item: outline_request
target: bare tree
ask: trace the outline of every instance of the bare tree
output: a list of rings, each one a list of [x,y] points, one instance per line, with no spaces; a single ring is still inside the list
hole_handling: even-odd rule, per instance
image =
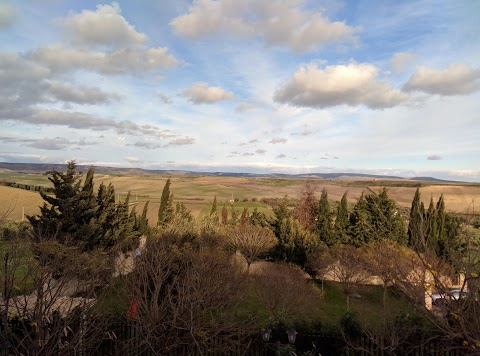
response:
[[[239,335],[245,334],[250,327],[250,322],[242,321],[235,316],[246,289],[246,278],[239,268],[223,250],[216,248],[198,249],[189,244],[179,244],[175,237],[169,236],[149,239],[141,256],[136,259],[133,273],[128,277],[126,290],[137,306],[138,314],[135,321],[136,329],[142,340],[131,340],[137,342],[140,350],[148,350],[156,354],[164,354],[185,346],[190,350],[194,349],[201,355],[214,341],[218,342],[217,347],[227,353],[232,347],[240,345],[244,341]]]
[[[331,253],[334,259],[334,263],[330,266],[330,272],[335,279],[341,282],[342,289],[346,299],[347,310],[349,310],[350,304],[350,297],[354,291],[357,285],[366,283],[370,276],[364,267],[363,260],[362,251],[359,249],[349,245],[337,245],[331,249]]]
[[[103,337],[102,323],[96,319],[92,308],[95,303],[95,290],[111,273],[109,261],[102,252],[82,253],[75,247],[67,247],[53,240],[49,240],[31,245],[27,240],[11,242],[9,249],[2,251],[3,263],[2,273],[4,281],[1,300],[2,330],[0,341],[8,345],[12,354],[19,355],[31,354],[52,355],[70,355],[76,352],[84,352],[98,344]]]
[[[254,290],[257,296],[269,312],[272,324],[290,324],[295,320],[308,320],[316,313],[314,312],[318,307],[319,293],[315,286],[309,283],[304,272],[298,267],[291,265],[280,263],[270,263],[261,268],[255,275],[253,281]]]
[[[276,245],[277,241],[273,233],[270,229],[251,225],[242,225],[230,231],[229,244],[243,256],[247,264],[247,274],[249,273],[250,265],[261,257]]]

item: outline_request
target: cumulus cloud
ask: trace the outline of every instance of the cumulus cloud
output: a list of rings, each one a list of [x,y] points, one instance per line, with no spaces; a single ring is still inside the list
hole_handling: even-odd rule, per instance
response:
[[[191,145],[195,143],[195,139],[190,137],[185,137],[183,138],[179,138],[172,140],[167,144],[169,145]]]
[[[256,106],[248,102],[241,102],[235,109],[236,112],[244,112],[248,110],[252,109]]]
[[[272,144],[285,143],[288,141],[286,140],[288,139],[279,137],[275,137],[273,138],[268,142]]]
[[[225,100],[232,98],[234,94],[220,87],[209,87],[207,83],[203,82],[195,82],[190,88],[186,89],[182,92],[182,95],[188,98],[192,103],[197,104],[209,104],[220,101]]]
[[[353,62],[346,65],[334,65],[321,68],[314,64],[300,67],[287,82],[282,85],[274,94],[274,100],[280,103],[303,107],[323,108],[340,105],[347,105],[352,106],[365,105],[373,109],[378,109],[396,106],[408,99],[408,95],[396,89],[392,88],[388,82],[378,79],[379,69],[373,65],[366,63],[357,63]]]
[[[200,0],[194,2],[187,13],[173,19],[170,24],[178,35],[194,39],[206,36],[226,33],[246,37],[260,37],[269,45],[286,46],[296,51],[304,51],[317,49],[327,43],[340,41],[345,42],[356,42],[356,34],[359,30],[339,21],[332,22],[319,11],[305,10],[302,0],[272,1],[265,1],[245,0],[241,1],[219,0]]]
[[[92,105],[97,104],[107,103],[120,100],[120,96],[112,93],[107,93],[96,87],[79,86],[75,86],[65,83],[50,81],[48,84],[48,92],[54,99],[66,102],[70,102],[82,104],[88,104]]]
[[[13,8],[7,3],[0,3],[0,28],[5,28],[10,26],[13,22],[15,14]]]
[[[267,151],[264,149],[258,149],[254,152],[257,154],[264,155]]]
[[[109,75],[122,74],[136,74],[143,73],[154,70],[159,70],[169,68],[178,64],[179,62],[174,56],[168,53],[168,49],[163,47],[143,49],[133,48],[122,48],[109,51],[95,51],[87,49],[71,47],[67,47],[62,45],[52,45],[34,50],[27,57],[55,72],[67,72],[76,71],[82,69]]]
[[[415,91],[422,91],[429,94],[448,95],[458,95],[469,94],[480,89],[480,68],[475,69],[464,63],[454,63],[443,69],[438,69],[421,66],[417,67],[415,72],[404,86],[404,90]]]
[[[84,10],[79,13],[71,13],[68,17],[56,20],[56,23],[60,25],[72,39],[73,43],[115,46],[122,46],[141,43],[147,39],[146,35],[135,30],[134,26],[130,25],[127,21],[121,14],[121,10],[118,4],[114,2],[110,5],[97,5],[96,11]]]
[[[404,72],[411,63],[415,60],[417,56],[415,54],[403,52],[401,52],[394,54],[394,55],[390,60],[390,65],[394,71],[394,72],[399,73],[400,73]]]
[[[286,157],[286,155],[284,154],[280,154],[275,157],[277,159],[281,159]]]
[[[438,155],[431,155],[427,157],[427,160],[442,160],[442,157]]]

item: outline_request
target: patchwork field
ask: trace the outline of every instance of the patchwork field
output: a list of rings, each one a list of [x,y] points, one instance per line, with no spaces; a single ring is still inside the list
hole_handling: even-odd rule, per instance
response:
[[[174,200],[183,202],[197,218],[209,212],[213,200],[216,195],[219,212],[224,204],[231,210],[230,199],[239,200],[232,205],[240,214],[245,206],[251,211],[255,208],[270,215],[272,209],[260,201],[263,198],[281,198],[286,195],[297,198],[301,193],[305,179],[256,178],[217,176],[172,176],[170,189],[174,196]],[[319,193],[324,187],[328,192],[330,201],[339,201],[347,190],[349,202],[353,203],[361,194],[369,190],[378,191],[387,185],[389,194],[401,207],[409,208],[417,186],[419,186],[423,201],[427,206],[431,197],[436,201],[442,193],[445,199],[447,210],[460,213],[480,213],[480,184],[460,183],[437,183],[387,180],[381,181],[355,180],[351,178],[347,179],[324,180],[320,179],[312,180]],[[137,212],[141,212],[146,201],[150,201],[148,214],[151,223],[155,223],[162,190],[168,177],[157,175],[117,175],[95,174],[95,187],[102,182],[107,185],[113,183],[118,199],[123,200],[129,191],[132,205],[136,205]],[[38,192],[0,186],[0,211],[12,210],[9,219],[20,220],[24,209],[26,214],[34,214],[38,212],[38,208],[43,202]],[[46,175],[9,172],[0,172],[0,180],[32,185],[51,186]]]

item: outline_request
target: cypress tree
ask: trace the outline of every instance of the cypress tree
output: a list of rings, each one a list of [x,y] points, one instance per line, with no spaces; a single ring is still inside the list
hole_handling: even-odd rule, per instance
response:
[[[348,239],[347,233],[349,221],[348,207],[347,196],[347,192],[345,192],[341,199],[341,200],[337,208],[337,212],[334,226],[336,238],[336,241],[343,244],[347,243]]]
[[[225,203],[224,203],[221,214],[221,218],[222,222],[223,225],[227,225],[228,219],[228,213]]]
[[[418,251],[422,251],[421,242],[424,236],[423,236],[425,228],[424,225],[424,217],[425,213],[423,203],[421,202],[421,198],[419,188],[417,188],[413,199],[410,211],[410,216],[408,228],[408,245]]]
[[[318,238],[330,247],[336,243],[332,228],[332,214],[330,209],[330,205],[328,199],[328,193],[324,187],[319,201],[317,210],[316,214],[315,229],[316,234],[320,237]]]
[[[173,198],[170,192],[170,178],[168,178],[162,192],[160,204],[158,214],[158,219],[157,226],[163,227],[167,225],[171,220],[173,216]]]
[[[217,199],[215,194],[214,199],[212,206],[212,207],[209,214],[211,216],[215,214],[217,214]]]
[[[148,210],[149,201],[148,200],[145,204],[140,217],[137,221],[137,230],[142,234],[147,234],[149,230],[148,220],[147,216]]]
[[[240,220],[240,225],[243,226],[247,224],[249,216],[248,212],[248,208],[246,207],[244,207],[244,208],[241,215]]]

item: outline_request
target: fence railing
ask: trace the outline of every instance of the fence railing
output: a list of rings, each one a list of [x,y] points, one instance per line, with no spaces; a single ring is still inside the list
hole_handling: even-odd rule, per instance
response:
[[[289,346],[286,333],[273,333],[268,343],[263,342],[258,332],[251,335],[237,335],[236,342],[232,342],[232,337],[226,338],[219,337],[212,340],[201,348],[190,343],[180,343],[168,350],[157,350],[152,347],[146,347],[145,339],[135,322],[119,322],[111,324],[105,332],[104,340],[99,342],[92,348],[86,346],[76,355],[83,356],[91,355],[118,356],[122,355],[143,356],[170,355],[174,356],[193,355],[217,356],[226,355],[264,356],[277,355],[289,355],[288,350],[294,351],[296,355],[349,356],[367,356],[402,355],[425,356],[429,355],[444,356],[459,356],[465,353],[453,347],[456,345],[452,342],[441,341],[437,339],[427,340],[416,339],[401,343],[377,337],[369,337],[363,336],[347,340],[339,333],[325,334],[297,334],[295,345]],[[16,355],[15,346],[4,343],[0,345],[0,356]]]

